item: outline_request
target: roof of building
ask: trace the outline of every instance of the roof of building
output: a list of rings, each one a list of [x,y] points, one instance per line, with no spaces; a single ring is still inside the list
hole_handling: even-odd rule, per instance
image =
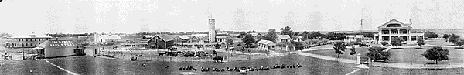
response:
[[[187,36],[179,36],[179,38],[184,39],[189,39],[189,37]]]
[[[290,36],[288,35],[278,35],[276,36],[280,39],[290,39]]]
[[[191,36],[201,37],[202,36],[208,36],[208,34],[192,34]]]
[[[160,38],[166,41],[173,40],[178,36],[174,35],[159,35]]]
[[[229,34],[229,36],[239,36],[241,34]]]
[[[227,36],[216,36],[216,38],[220,39],[229,38]]]
[[[33,37],[29,36],[11,36],[13,37],[8,37],[13,39],[20,38],[53,38],[50,36],[37,36]]]
[[[277,45],[271,41],[267,40],[261,40],[257,43],[268,45],[272,45],[270,46],[275,45]]]
[[[408,23],[404,23],[399,21],[395,19],[393,19],[389,21],[378,27],[379,28],[412,28],[410,25],[412,24]]]
[[[119,36],[112,36],[102,35],[104,36],[100,36],[100,38],[105,39],[121,39],[121,37]]]

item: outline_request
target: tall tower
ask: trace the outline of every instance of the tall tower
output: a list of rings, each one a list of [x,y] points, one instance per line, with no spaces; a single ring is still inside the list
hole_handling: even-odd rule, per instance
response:
[[[212,18],[212,14],[211,16],[208,20],[209,30],[209,39],[210,43],[212,43],[216,42],[216,37],[215,24],[215,20],[216,19]]]

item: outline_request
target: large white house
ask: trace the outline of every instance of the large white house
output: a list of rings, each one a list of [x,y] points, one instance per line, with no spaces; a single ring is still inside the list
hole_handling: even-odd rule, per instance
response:
[[[374,39],[379,43],[384,41],[390,43],[391,45],[391,39],[394,38],[398,37],[403,39],[405,42],[402,43],[412,44],[416,43],[418,39],[424,39],[424,33],[422,32],[411,31],[412,29],[411,24],[413,23],[404,23],[399,21],[395,19],[393,19],[389,21],[378,27],[378,33],[374,35],[375,37]]]

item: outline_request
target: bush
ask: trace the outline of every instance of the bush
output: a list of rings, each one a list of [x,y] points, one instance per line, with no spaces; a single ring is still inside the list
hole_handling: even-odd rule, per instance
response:
[[[403,41],[404,41],[404,40],[398,37],[394,38],[393,38],[391,42],[392,44],[392,46],[401,46]]]
[[[386,41],[380,43],[384,46],[388,45],[388,42],[384,42]]]
[[[428,59],[429,60],[435,60],[435,61],[437,65],[438,61],[447,60],[449,60],[449,56],[448,58],[449,53],[448,49],[442,49],[442,47],[436,46],[432,48],[427,50],[422,54],[420,55],[422,55]]]
[[[384,50],[388,49],[386,48],[377,46],[373,46],[368,49],[369,51],[369,52],[365,54],[370,58],[375,61],[380,60],[388,60],[391,54],[391,53],[384,51]]]

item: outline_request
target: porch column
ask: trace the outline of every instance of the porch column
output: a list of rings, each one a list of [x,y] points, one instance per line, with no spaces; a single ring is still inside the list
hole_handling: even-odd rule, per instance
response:
[[[400,29],[397,29],[397,34],[400,34]]]
[[[392,32],[390,28],[389,30],[389,34],[392,34]]]
[[[393,36],[389,35],[389,40],[388,38],[389,43],[391,43],[392,37]]]

